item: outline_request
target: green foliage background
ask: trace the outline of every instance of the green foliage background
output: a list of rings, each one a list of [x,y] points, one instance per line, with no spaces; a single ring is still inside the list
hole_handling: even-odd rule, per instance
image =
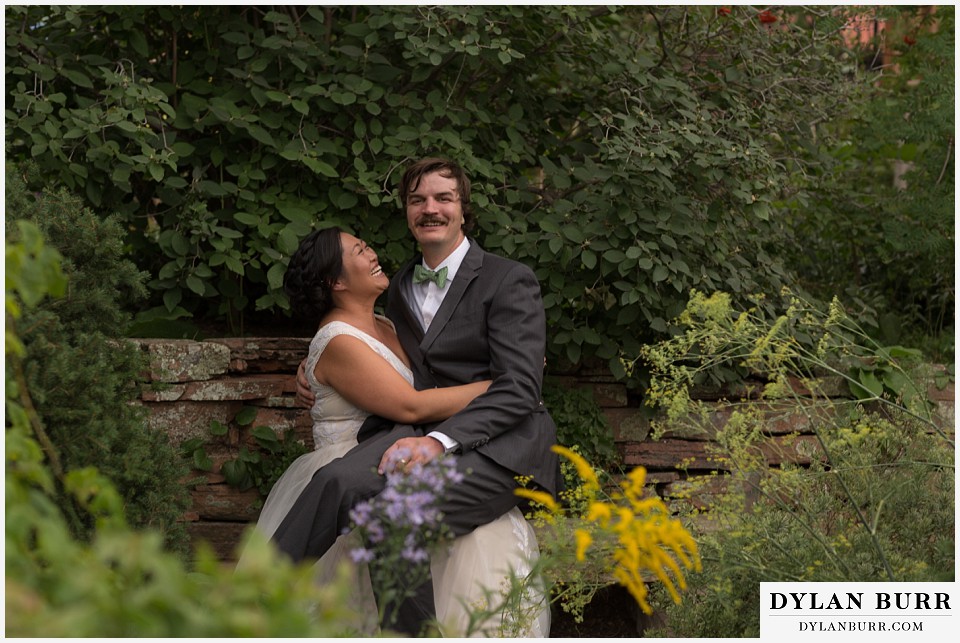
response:
[[[8,165],[5,184],[6,234],[9,243],[23,242],[22,221],[32,222],[48,248],[57,251],[66,283],[63,297],[43,300],[23,311],[17,323],[18,339],[24,350],[22,365],[8,376],[31,394],[32,406],[50,441],[46,454],[61,472],[94,465],[112,481],[120,495],[125,517],[131,525],[141,528],[151,526],[165,535],[168,545],[183,550],[185,533],[180,518],[188,505],[188,494],[181,480],[188,472],[163,431],[151,430],[146,423],[146,410],[132,403],[140,398],[137,382],[146,362],[136,345],[119,340],[131,318],[120,305],[145,294],[144,277],[126,257],[122,244],[122,230],[114,218],[100,218],[65,190],[37,195],[27,190],[24,176]],[[58,478],[58,501],[76,537],[88,538],[94,526],[91,517],[78,509]],[[38,283],[45,277],[42,272],[29,277]]]
[[[140,317],[139,334],[161,334],[157,321],[187,318],[231,323],[234,331],[288,307],[279,287],[289,254],[313,227],[338,223],[361,233],[391,270],[414,253],[393,191],[404,163],[429,153],[458,158],[475,180],[481,244],[534,266],[544,288],[553,364],[598,357],[623,376],[622,356],[632,360],[643,342],[666,333],[691,289],[776,293],[789,275],[773,252],[782,233],[773,206],[791,187],[788,166],[800,172],[810,158],[800,144],[850,95],[855,59],[839,40],[843,9],[802,10],[802,19],[763,24],[751,7],[736,7],[728,16],[711,7],[500,7],[10,6],[6,14],[7,156],[36,158],[45,176],[83,196],[96,211],[118,212],[129,233],[130,253],[151,276],[154,307]]]
[[[305,601],[318,600],[306,575],[262,555],[252,577],[226,574],[203,552],[194,575],[163,552],[157,536],[126,534],[122,523],[159,528],[169,542],[183,507],[180,465],[161,436],[147,432],[131,400],[140,357],[115,340],[125,334],[178,335],[213,325],[241,334],[250,324],[274,323],[288,307],[279,287],[288,257],[311,228],[337,224],[362,234],[391,271],[415,253],[394,193],[404,164],[428,153],[455,157],[474,178],[481,244],[533,266],[542,284],[549,327],[549,364],[558,368],[601,360],[618,376],[647,376],[633,366],[644,347],[682,331],[674,322],[693,291],[728,292],[736,303],[763,292],[759,310],[774,311],[781,286],[795,282],[824,301],[841,292],[874,338],[872,359],[908,338],[931,342],[927,353],[950,362],[953,353],[954,9],[882,8],[888,30],[864,52],[842,41],[841,31],[853,8],[813,7],[777,9],[765,23],[753,7],[577,6],[35,6],[5,7],[7,219],[30,219],[37,225],[8,224],[8,344],[23,353],[7,359],[7,632],[23,635],[104,635],[104,622],[118,626],[112,635],[319,635],[339,633],[335,613],[319,627],[306,621]],[[772,569],[802,581],[867,578],[938,579],[952,553],[944,538],[921,550],[900,547],[949,530],[953,517],[943,445],[902,415],[858,415],[821,429],[850,485],[840,490],[793,469],[769,476],[765,511],[740,513],[745,499],[731,496],[715,515],[730,522],[720,538],[702,540],[708,579],[670,621],[693,634],[754,635],[746,592]],[[612,451],[602,419],[585,400],[557,392],[556,406],[570,438],[601,459]],[[903,391],[888,362],[872,360],[850,374],[851,388],[877,396]],[[743,374],[739,362],[715,359],[696,377],[716,383]],[[880,47],[896,57],[865,71],[865,55]],[[863,504],[883,519],[872,526],[847,513]],[[797,526],[810,533],[829,532],[831,539],[797,539]],[[65,282],[65,298],[40,301]]]
[[[236,570],[225,567],[208,549],[199,550],[195,565],[189,568],[164,545],[163,533],[151,528],[131,530],[125,515],[125,501],[109,479],[93,466],[77,466],[59,459],[43,421],[37,413],[22,369],[30,358],[19,333],[29,327],[31,310],[67,294],[67,275],[60,269],[64,257],[46,243],[39,227],[31,221],[21,220],[16,227],[17,239],[6,243],[5,523],[5,635],[16,637],[287,637],[351,636],[347,623],[352,614],[345,606],[346,577],[319,589],[315,583],[312,564],[294,567],[256,534],[251,532],[245,566]],[[96,532],[89,541],[77,540],[73,524],[80,515],[83,522],[96,523]],[[70,518],[62,512],[63,496],[72,499]]]
[[[759,582],[949,582],[955,579],[955,432],[944,424],[952,409],[937,407],[926,394],[933,377],[914,361],[916,356],[876,345],[836,300],[825,312],[799,298],[772,317],[755,308],[736,309],[728,296],[695,294],[680,320],[685,332],[644,349],[654,372],[649,402],[663,410],[656,430],[712,438],[707,451],[724,475],[693,476],[672,491],[674,507],[693,529],[703,561],[703,575],[695,579],[682,605],[673,605],[663,590],[657,589],[667,624],[654,635],[685,637],[759,637]],[[699,375],[715,361],[746,362],[760,382],[752,393],[754,405],[735,399],[706,402],[691,398]],[[771,427],[783,420],[813,433],[816,442],[806,444],[798,434],[771,439]],[[885,363],[887,373],[872,391],[863,385],[861,365]],[[860,394],[838,397],[838,383]],[[794,464],[806,455],[809,465]]]
[[[839,294],[879,341],[919,346],[933,359],[953,362],[955,313],[955,153],[954,130],[955,98],[955,9],[951,6],[929,7],[889,7],[878,9],[878,18],[886,19],[884,30],[862,55],[876,69],[876,82],[831,123],[833,140],[818,142],[808,173],[794,179],[807,188],[783,201],[790,241],[781,254],[800,276],[803,287],[825,300]]]

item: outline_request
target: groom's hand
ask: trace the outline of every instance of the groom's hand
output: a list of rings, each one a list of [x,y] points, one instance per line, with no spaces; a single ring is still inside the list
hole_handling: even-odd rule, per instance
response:
[[[440,441],[432,437],[424,436],[422,437],[408,437],[399,439],[385,451],[378,467],[378,473],[383,474],[388,471],[409,471],[414,464],[424,465],[444,453],[445,449]]]
[[[297,387],[295,400],[298,405],[305,408],[311,408],[315,401],[315,396],[311,390],[305,375],[304,368],[305,360],[299,364],[297,372],[296,381]]]

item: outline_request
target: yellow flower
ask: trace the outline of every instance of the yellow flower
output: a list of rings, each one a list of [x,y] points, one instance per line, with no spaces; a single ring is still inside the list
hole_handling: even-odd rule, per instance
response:
[[[546,492],[536,491],[528,489],[519,488],[514,490],[515,495],[525,498],[542,505],[554,513],[559,513],[561,509],[552,496]]]
[[[627,494],[631,496],[640,496],[642,495],[647,473],[644,467],[638,466],[631,471],[621,483],[622,487]]]
[[[605,527],[609,522],[612,516],[611,511],[612,507],[609,503],[593,502],[590,505],[587,515],[585,519],[590,522],[596,522]]]
[[[576,542],[576,559],[581,562],[585,560],[586,551],[592,542],[592,536],[585,530],[581,529],[577,529],[574,534]]]
[[[561,497],[570,504],[571,519],[581,525],[574,530],[573,537],[576,560],[581,563],[587,560],[587,550],[591,551],[591,562],[610,570],[618,582],[625,586],[643,611],[649,615],[653,611],[647,600],[646,582],[654,577],[661,582],[675,602],[680,602],[680,590],[686,590],[683,568],[701,571],[701,563],[695,540],[678,519],[672,518],[669,510],[660,497],[646,489],[646,469],[637,466],[623,478],[619,490],[608,495],[604,494],[596,473],[587,461],[573,450],[555,444],[551,449],[570,462],[584,483],[573,489],[568,489]],[[565,515],[559,505],[549,494],[519,488],[515,493],[538,503],[553,512],[548,518]]]
[[[579,476],[584,480],[588,489],[600,490],[600,486],[596,475],[589,463],[581,456],[573,451],[560,445],[553,445],[551,448],[554,452],[568,459],[575,467]]]

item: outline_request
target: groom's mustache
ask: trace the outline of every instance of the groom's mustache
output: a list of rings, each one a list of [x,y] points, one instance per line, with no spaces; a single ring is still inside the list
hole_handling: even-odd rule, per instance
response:
[[[416,221],[417,225],[439,224],[444,225],[447,223],[443,218],[429,216],[425,216],[420,218]]]

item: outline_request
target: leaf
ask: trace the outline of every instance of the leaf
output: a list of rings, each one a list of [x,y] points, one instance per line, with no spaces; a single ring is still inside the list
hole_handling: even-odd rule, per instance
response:
[[[250,124],[248,130],[252,137],[258,141],[268,146],[275,147],[276,144],[272,136],[266,130],[259,126]]]
[[[163,297],[164,304],[168,311],[172,312],[180,302],[182,299],[182,290],[178,288],[173,288],[164,292]]]
[[[332,178],[338,178],[339,174],[335,168],[329,164],[325,162],[315,158],[305,156],[302,160],[303,163],[314,172]]]
[[[337,104],[346,106],[354,104],[357,100],[357,96],[355,93],[347,91],[333,91],[331,94],[331,99]]]
[[[313,220],[313,216],[302,206],[296,203],[282,202],[277,205],[277,209],[283,217],[292,223],[298,223],[309,228]]]
[[[654,269],[651,278],[654,283],[663,281],[668,277],[669,273],[667,268],[661,264],[658,264]]]
[[[867,399],[876,397],[880,397],[883,391],[883,385],[871,370],[855,369],[851,375],[853,379],[849,381],[849,387],[853,395],[858,399]]]
[[[221,471],[228,485],[235,487],[241,490],[245,490],[253,487],[253,481],[245,463],[239,460],[227,461],[222,464]]]
[[[264,425],[258,425],[251,430],[251,435],[258,440],[261,440],[267,442],[279,442],[279,438],[277,432],[271,427]]]
[[[895,359],[914,358],[918,358],[922,357],[922,351],[916,349],[908,348],[901,346],[891,346],[886,349],[891,358]]]
[[[280,263],[274,263],[267,272],[267,277],[270,287],[276,290],[282,289],[284,275],[286,271],[286,267]]]
[[[603,259],[611,263],[618,264],[626,258],[626,254],[622,251],[614,248],[607,251],[603,253]]]
[[[240,410],[234,418],[234,421],[241,426],[245,426],[251,424],[257,416],[258,410],[254,407],[245,407]]]
[[[241,276],[245,274],[244,266],[242,262],[234,256],[228,255],[226,258],[226,264],[229,269],[233,272]]]
[[[246,212],[237,212],[233,214],[233,218],[237,221],[244,224],[254,226],[252,225],[257,225],[260,221],[260,217],[254,214]]]
[[[559,224],[551,217],[544,217],[539,220],[538,224],[543,231],[550,233],[555,233],[559,232],[560,228]]]
[[[249,38],[246,33],[236,32],[227,32],[220,35],[221,38],[227,42],[235,44],[241,45],[249,43]]]
[[[189,156],[195,152],[195,146],[189,143],[182,141],[176,141],[171,147],[178,156],[183,157]]]
[[[203,448],[200,448],[193,450],[192,455],[193,465],[195,469],[203,471],[210,471],[213,467],[213,461]]]
[[[882,373],[882,383],[888,390],[899,396],[903,394],[904,391],[911,382],[902,372],[895,370],[891,370],[885,369]]]
[[[640,311],[638,306],[623,306],[619,311],[616,322],[618,326],[625,326],[634,322],[639,316]]]
[[[149,53],[146,40],[142,32],[138,30],[131,30],[128,34],[130,45],[136,53],[145,58],[148,57]]]
[[[84,74],[78,71],[64,68],[59,72],[72,83],[78,86],[86,88],[92,88],[93,84],[89,78]]]
[[[158,183],[162,181],[164,176],[164,171],[163,167],[156,163],[150,163],[148,166],[148,170],[152,178]]]
[[[204,296],[205,289],[204,282],[199,278],[192,274],[187,276],[185,282],[189,289],[200,296]]]

